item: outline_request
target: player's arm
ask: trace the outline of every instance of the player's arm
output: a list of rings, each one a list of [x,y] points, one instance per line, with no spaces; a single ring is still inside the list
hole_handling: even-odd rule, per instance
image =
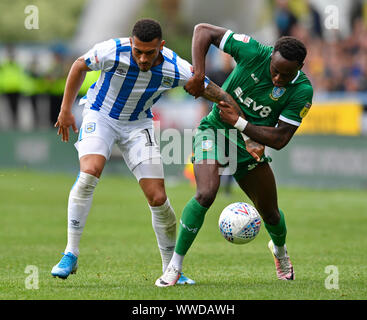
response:
[[[260,143],[275,149],[279,150],[286,146],[296,131],[298,127],[290,124],[280,120],[279,119],[277,127],[273,127],[261,126],[254,125],[246,121],[243,117],[239,116],[237,112],[235,107],[224,101],[222,101],[217,105],[220,110],[220,116],[223,121],[234,126],[244,134],[254,140]]]
[[[189,80],[185,86],[185,90],[196,98],[202,95],[204,91],[205,65],[205,58],[209,48],[211,44],[219,47],[221,40],[228,29],[204,23],[202,23],[195,26],[193,34],[192,43],[192,60],[194,76]]]
[[[73,64],[69,72],[67,79],[64,93],[61,107],[57,122],[55,123],[55,127],[58,127],[58,131],[57,134],[62,136],[61,140],[67,142],[69,139],[69,127],[71,126],[74,132],[78,132],[78,130],[75,123],[75,119],[72,113],[72,107],[75,100],[82,84],[85,78],[87,71],[92,71],[87,66],[85,62],[84,57],[79,57]]]
[[[217,85],[213,82],[211,80],[204,90],[202,96],[203,97],[213,102],[217,103],[224,102],[229,105],[233,106],[233,111],[237,117],[245,118],[244,114],[240,107],[239,107],[237,103],[232,96]],[[259,162],[261,157],[264,153],[265,146],[254,141],[251,138],[245,141],[246,145],[246,150]]]

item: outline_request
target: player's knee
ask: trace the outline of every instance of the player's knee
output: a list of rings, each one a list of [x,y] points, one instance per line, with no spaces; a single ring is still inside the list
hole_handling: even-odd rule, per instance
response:
[[[202,207],[208,208],[211,206],[215,199],[216,195],[216,191],[212,190],[198,190],[196,193],[195,198]]]
[[[85,169],[82,171],[97,178],[99,178],[102,172],[102,170],[95,166],[96,167],[92,166],[90,167]]]
[[[97,184],[99,180],[97,177],[86,172],[80,172],[80,173],[74,185],[71,190],[71,195],[74,195],[82,198],[87,197],[92,195]]]
[[[166,192],[156,191],[152,193],[148,195],[147,194],[147,199],[150,206],[154,207],[161,206],[166,202],[167,198],[167,197],[165,193]]]

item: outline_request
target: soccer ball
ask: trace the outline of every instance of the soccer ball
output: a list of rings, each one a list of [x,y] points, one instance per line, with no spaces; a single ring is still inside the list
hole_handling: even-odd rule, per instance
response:
[[[251,241],[256,237],[260,230],[261,224],[261,218],[259,214],[255,208],[247,203],[243,202],[237,202],[231,204],[224,208],[219,218],[219,229],[224,238],[230,242],[236,244],[243,244],[247,243]]]

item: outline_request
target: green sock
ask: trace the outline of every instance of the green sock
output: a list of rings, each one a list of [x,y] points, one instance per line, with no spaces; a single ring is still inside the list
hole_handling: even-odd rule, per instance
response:
[[[178,236],[175,249],[175,252],[181,255],[185,255],[191,246],[204,221],[205,214],[208,209],[200,205],[194,197],[186,204],[181,217]]]
[[[280,208],[279,210],[280,216],[280,220],[278,224],[276,225],[271,225],[264,223],[265,226],[274,244],[279,247],[284,246],[286,238],[287,231],[284,214]]]

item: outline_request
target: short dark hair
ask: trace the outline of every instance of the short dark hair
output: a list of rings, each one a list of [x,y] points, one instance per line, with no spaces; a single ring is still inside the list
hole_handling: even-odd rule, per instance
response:
[[[132,36],[136,37],[141,41],[145,42],[149,42],[157,38],[160,40],[162,39],[162,32],[160,24],[156,21],[152,19],[139,19],[135,24],[132,31]]]
[[[293,61],[297,61],[299,65],[302,65],[304,61],[307,54],[307,50],[304,44],[299,40],[294,37],[288,36],[283,36],[276,41],[274,48],[274,52],[275,52],[279,51],[282,57],[288,60]]]

